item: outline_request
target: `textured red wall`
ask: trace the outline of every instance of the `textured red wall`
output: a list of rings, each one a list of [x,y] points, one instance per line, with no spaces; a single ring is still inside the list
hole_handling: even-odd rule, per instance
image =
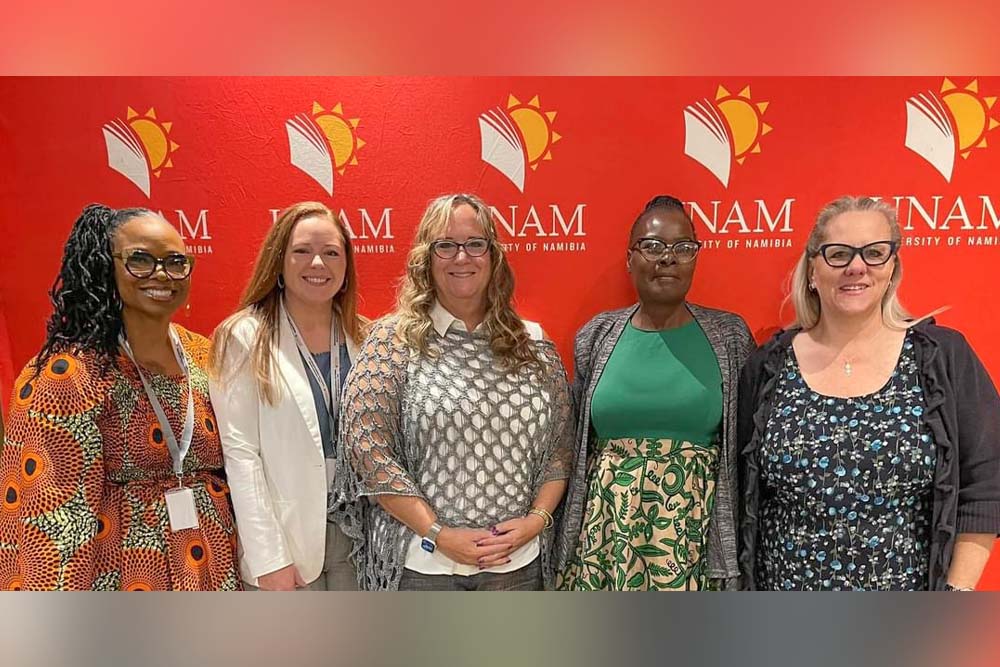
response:
[[[742,313],[760,338],[789,319],[790,311],[781,311],[782,287],[820,205],[844,193],[878,195],[897,203],[905,228],[903,301],[917,314],[948,304],[940,322],[963,330],[995,378],[1000,381],[1000,323],[990,300],[1000,272],[997,263],[1000,234],[1000,149],[995,149],[1000,78],[521,78],[0,78],[0,207],[4,245],[0,274],[0,347],[6,326],[10,352],[0,348],[0,384],[8,397],[13,374],[40,346],[49,309],[46,293],[56,272],[65,236],[83,205],[93,202],[158,209],[179,227],[199,256],[189,308],[177,316],[184,325],[206,334],[233,309],[274,210],[310,198],[343,210],[355,233],[365,314],[376,316],[390,309],[412,232],[428,199],[444,192],[475,191],[498,209],[518,278],[517,302],[526,317],[541,321],[570,363],[573,332],[595,312],[629,303],[633,297],[623,262],[628,227],[647,198],[670,192],[692,204],[699,237],[709,243],[699,260],[692,300]],[[1000,563],[994,562],[983,583],[1000,590]]]

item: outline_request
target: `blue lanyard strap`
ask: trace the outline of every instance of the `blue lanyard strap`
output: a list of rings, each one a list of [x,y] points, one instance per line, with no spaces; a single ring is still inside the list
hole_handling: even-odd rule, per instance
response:
[[[339,350],[341,342],[341,328],[335,310],[331,321],[330,338],[331,369],[329,385],[315,361],[293,319],[282,301],[281,308],[284,316],[287,320],[297,347],[305,363],[307,370],[321,389],[328,412],[328,417],[331,424],[331,433],[335,432],[335,424],[339,406],[340,392],[340,357]]]

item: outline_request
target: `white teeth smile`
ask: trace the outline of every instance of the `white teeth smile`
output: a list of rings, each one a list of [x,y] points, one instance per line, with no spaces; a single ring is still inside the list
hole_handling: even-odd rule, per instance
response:
[[[326,284],[330,280],[329,278],[315,277],[304,276],[303,279],[307,282],[314,285],[321,285]]]
[[[846,286],[842,286],[840,289],[844,291],[850,291],[854,292],[861,291],[868,288],[866,285],[848,285]]]
[[[146,288],[141,291],[153,300],[164,301],[172,299],[174,294],[173,290],[165,289]]]

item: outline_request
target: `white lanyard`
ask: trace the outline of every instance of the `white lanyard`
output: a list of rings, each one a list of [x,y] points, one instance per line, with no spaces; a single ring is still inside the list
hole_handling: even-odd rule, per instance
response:
[[[306,365],[307,370],[321,389],[327,409],[327,415],[330,425],[331,438],[336,433],[336,417],[339,405],[340,391],[340,343],[341,329],[335,310],[332,317],[330,335],[330,347],[331,363],[330,384],[328,385],[314,358],[305,343],[293,319],[282,302],[282,311],[290,326],[297,347]]]
[[[181,438],[179,443],[176,437],[159,400],[134,357],[133,353],[129,344],[122,334],[119,335],[119,343],[135,367],[160,426],[167,443],[173,464],[173,471],[177,477],[179,487],[183,473],[183,461],[192,443],[194,426],[194,402],[191,381],[191,377],[179,338],[171,325],[169,332],[170,338],[176,359],[186,378],[188,390],[188,397],[183,429]]]

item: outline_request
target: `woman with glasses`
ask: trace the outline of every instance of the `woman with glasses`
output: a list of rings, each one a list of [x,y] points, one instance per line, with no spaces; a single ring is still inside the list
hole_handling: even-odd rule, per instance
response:
[[[512,306],[514,280],[487,204],[472,195],[448,195],[432,200],[418,226],[395,312],[373,326],[347,381],[336,481],[345,500],[362,502],[342,505],[340,516],[355,541],[360,583],[365,590],[538,590],[552,583],[553,515],[563,495],[572,464],[572,412],[565,372],[554,345],[546,340],[539,325],[521,320]]]
[[[700,243],[680,200],[660,195],[649,202],[632,226],[626,260],[638,297],[638,305],[597,315],[578,332],[575,344],[574,400],[577,407],[577,476],[567,495],[559,562],[563,569],[558,587],[571,590],[690,590],[734,586],[738,575],[735,527],[736,469],[735,430],[736,387],[739,368],[753,347],[752,336],[740,316],[691,304],[686,299],[694,274]]]
[[[790,297],[796,311],[796,327],[778,334],[751,356],[741,379],[738,423],[743,479],[740,562],[747,588],[774,590],[972,590],[978,581],[1000,527],[1000,398],[984,367],[960,333],[908,315],[896,297],[903,270],[898,252],[901,234],[893,207],[870,198],[843,197],[827,205],[820,213],[792,277]]]
[[[51,296],[54,308],[42,349],[17,378],[11,405],[8,437],[0,461],[0,590],[232,590],[241,587],[236,565],[236,532],[223,471],[223,454],[208,392],[208,341],[170,321],[189,294],[193,263],[178,232],[160,216],[146,209],[115,210],[96,204],[86,207],[70,233]]]
[[[365,323],[357,312],[357,283],[351,242],[343,221],[322,204],[304,201],[282,211],[264,241],[238,311],[219,326],[213,338],[211,394],[215,405],[240,537],[242,574],[247,586],[268,590],[357,590],[356,572],[349,560],[351,542],[328,517],[329,491],[332,482],[341,389],[363,336]]]

